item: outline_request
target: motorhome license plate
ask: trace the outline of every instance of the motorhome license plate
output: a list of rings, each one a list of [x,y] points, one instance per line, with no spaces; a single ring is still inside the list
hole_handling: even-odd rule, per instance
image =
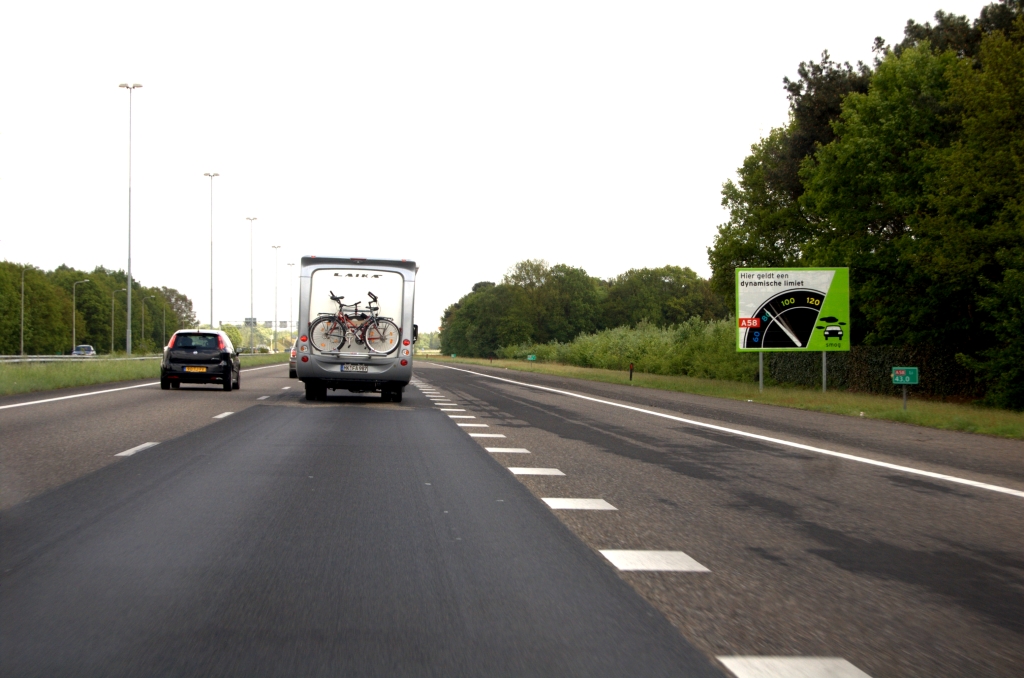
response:
[[[184,368],[186,372],[198,372],[202,373],[207,371],[207,368],[204,366],[188,366]]]
[[[368,366],[364,364],[341,364],[341,371],[354,372],[368,372]]]

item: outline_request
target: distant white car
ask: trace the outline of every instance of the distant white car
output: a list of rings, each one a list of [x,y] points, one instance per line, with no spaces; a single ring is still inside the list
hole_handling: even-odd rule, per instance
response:
[[[71,354],[71,355],[76,356],[89,356],[89,357],[97,355],[97,354],[93,346],[89,345],[80,345],[75,347]]]

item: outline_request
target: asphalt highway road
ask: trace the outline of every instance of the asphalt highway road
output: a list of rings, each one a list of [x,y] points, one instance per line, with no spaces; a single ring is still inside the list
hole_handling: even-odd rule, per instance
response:
[[[97,675],[780,676],[1021,676],[1024,652],[1024,445],[1010,441],[742,403],[475,367],[457,369],[421,363],[401,405],[349,394],[310,404],[282,367],[243,373],[243,390],[227,394],[207,387],[164,392],[152,385],[10,408],[50,397],[37,394],[0,399],[0,674],[7,676]]]

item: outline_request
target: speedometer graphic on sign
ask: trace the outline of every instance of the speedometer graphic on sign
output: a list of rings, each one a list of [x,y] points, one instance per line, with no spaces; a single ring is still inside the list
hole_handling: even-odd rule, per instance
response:
[[[754,349],[772,348],[777,349],[807,348],[815,329],[825,295],[813,290],[798,289],[793,291],[779,294],[765,302],[757,311],[754,317],[759,320],[759,327],[748,329],[743,348]]]
[[[848,273],[846,268],[806,268],[802,269],[736,269],[737,299],[737,351],[846,351],[850,348]]]

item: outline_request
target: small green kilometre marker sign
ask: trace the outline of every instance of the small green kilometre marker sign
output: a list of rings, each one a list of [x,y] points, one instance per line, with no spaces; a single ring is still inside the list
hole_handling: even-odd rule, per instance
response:
[[[919,371],[917,367],[893,367],[891,373],[893,385],[918,385],[919,381]]]
[[[530,361],[536,361],[536,356],[535,354],[531,354],[527,356],[527,360]]]

